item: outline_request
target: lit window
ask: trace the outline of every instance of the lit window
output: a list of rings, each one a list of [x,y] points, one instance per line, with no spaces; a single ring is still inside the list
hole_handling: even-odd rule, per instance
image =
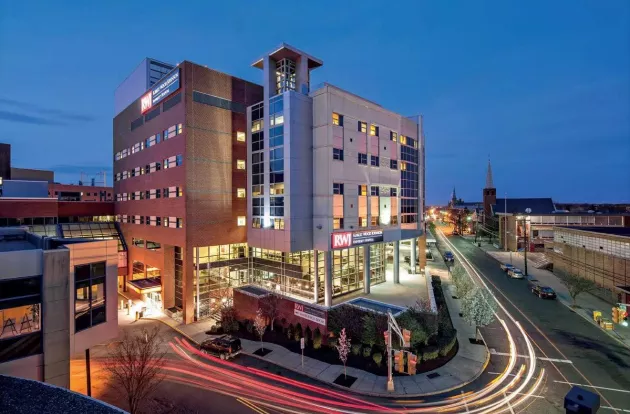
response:
[[[343,227],[343,223],[344,219],[342,218],[334,218],[333,221],[333,229],[342,229]]]
[[[401,161],[400,164],[400,169],[401,171],[405,171],[407,169],[406,167],[407,165],[405,161]]]
[[[277,114],[274,116],[270,116],[270,125],[272,126],[279,125],[283,124],[284,120],[283,118],[283,114]]]
[[[344,151],[341,149],[333,148],[333,159],[335,160],[339,160],[343,161],[344,157]]]
[[[379,127],[375,125],[371,124],[370,127],[370,135],[375,136],[379,136]]]
[[[246,166],[245,161],[243,160],[237,160],[237,169],[240,170],[245,170]]]
[[[257,132],[263,129],[264,123],[263,124],[263,119],[258,119],[260,120],[253,121],[252,124],[252,132]]]
[[[367,124],[364,122],[358,121],[358,131],[365,133],[367,132]]]
[[[391,216],[390,225],[397,225],[398,223],[398,217],[397,215],[393,215]]]
[[[333,125],[342,126],[343,126],[343,115],[338,114],[333,112],[332,115],[332,121]]]
[[[252,221],[252,227],[255,228],[261,228],[262,226],[262,222],[261,218],[253,218]]]
[[[237,141],[241,142],[245,142],[246,140],[246,136],[245,132],[240,132],[239,130],[236,135]]]
[[[396,132],[392,131],[390,133],[390,140],[394,142],[396,142],[398,138],[398,136]]]
[[[379,217],[377,216],[372,216],[371,219],[371,226],[378,226],[379,224]]]
[[[284,230],[284,219],[280,218],[275,218],[274,221],[273,226],[274,224],[274,229],[279,230]]]
[[[182,133],[183,131],[183,124],[178,124],[177,127],[177,133],[178,135]]]
[[[246,196],[246,190],[243,188],[238,188],[237,191],[237,198],[245,198]]]
[[[400,135],[400,143],[405,145],[407,144],[407,140],[406,136],[402,135]]]
[[[358,192],[359,196],[367,196],[367,185],[359,185],[358,188]]]
[[[368,222],[366,217],[359,217],[359,227],[366,227],[368,226]]]
[[[269,191],[271,195],[280,195],[284,194],[284,183],[272,183],[269,188],[271,189]]]
[[[237,226],[245,226],[246,224],[246,217],[244,216],[238,216],[237,219]]]

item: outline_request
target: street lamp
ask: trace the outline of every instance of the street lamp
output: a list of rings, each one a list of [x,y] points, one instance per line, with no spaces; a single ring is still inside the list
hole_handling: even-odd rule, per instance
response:
[[[524,244],[524,274],[526,277],[528,276],[527,267],[528,266],[527,261],[528,239],[528,235],[527,222],[530,221],[530,217],[531,209],[526,207],[525,212],[529,215],[525,216],[517,216],[517,220],[521,221],[523,222]]]

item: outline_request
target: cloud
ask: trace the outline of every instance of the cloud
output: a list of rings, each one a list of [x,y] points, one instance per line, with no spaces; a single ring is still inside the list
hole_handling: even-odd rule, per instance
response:
[[[66,125],[66,122],[60,122],[56,120],[44,118],[36,116],[21,114],[13,112],[8,111],[0,110],[0,120],[4,120],[12,122],[23,123],[35,125]]]
[[[90,122],[95,120],[96,118],[87,114],[76,113],[50,108],[44,107],[26,102],[19,101],[7,98],[0,97],[0,105],[8,106],[12,109],[19,109],[41,115],[56,117],[56,120],[51,120],[47,123],[41,123],[39,124],[56,125],[63,125],[67,123],[61,121],[84,122]],[[26,115],[18,114],[27,117],[39,118],[34,115]],[[21,120],[13,120],[16,122],[34,123]]]

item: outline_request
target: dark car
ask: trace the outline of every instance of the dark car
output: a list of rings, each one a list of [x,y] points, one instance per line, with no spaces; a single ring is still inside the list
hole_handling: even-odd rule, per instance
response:
[[[537,285],[532,288],[532,293],[536,294],[539,298],[543,298],[554,299],[556,298],[556,294],[554,290],[552,288],[545,286]]]
[[[226,360],[239,354],[242,348],[240,339],[229,335],[224,335],[216,338],[205,340],[198,348],[203,352],[218,357],[223,360]]]
[[[452,252],[448,251],[447,250],[444,254],[444,260],[447,262],[454,262],[454,256]]]

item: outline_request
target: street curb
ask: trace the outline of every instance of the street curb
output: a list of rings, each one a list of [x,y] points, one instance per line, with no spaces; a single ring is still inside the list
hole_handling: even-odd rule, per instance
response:
[[[593,319],[582,313],[572,308],[571,304],[564,300],[557,297],[557,301],[561,303],[571,311],[591,323],[590,324],[595,326],[610,337],[618,342],[623,346],[628,349],[630,349],[630,345],[627,344],[609,331],[602,329]],[[498,263],[502,263],[497,258],[493,256],[487,251],[479,247],[477,248],[481,249],[489,257]]]
[[[145,320],[158,321],[177,332],[186,338],[193,343],[199,346],[198,342],[193,339],[187,334],[182,331],[178,328],[171,325],[160,319],[153,318],[149,317],[144,317],[139,319]]]
[[[324,381],[312,375],[294,369],[277,362],[268,360],[263,357],[253,354],[242,352],[242,354],[247,355],[291,371],[305,376],[318,381],[323,384],[330,385],[342,390],[351,392],[356,394],[374,397],[385,398],[402,398],[409,397],[413,398],[430,396],[449,392],[467,385],[479,378],[486,368],[490,359],[490,352],[487,353],[486,360],[477,374],[469,380],[455,386],[446,389],[434,391],[426,393],[410,394],[380,393],[356,390],[338,385],[331,382]],[[419,375],[426,375],[424,373]]]

